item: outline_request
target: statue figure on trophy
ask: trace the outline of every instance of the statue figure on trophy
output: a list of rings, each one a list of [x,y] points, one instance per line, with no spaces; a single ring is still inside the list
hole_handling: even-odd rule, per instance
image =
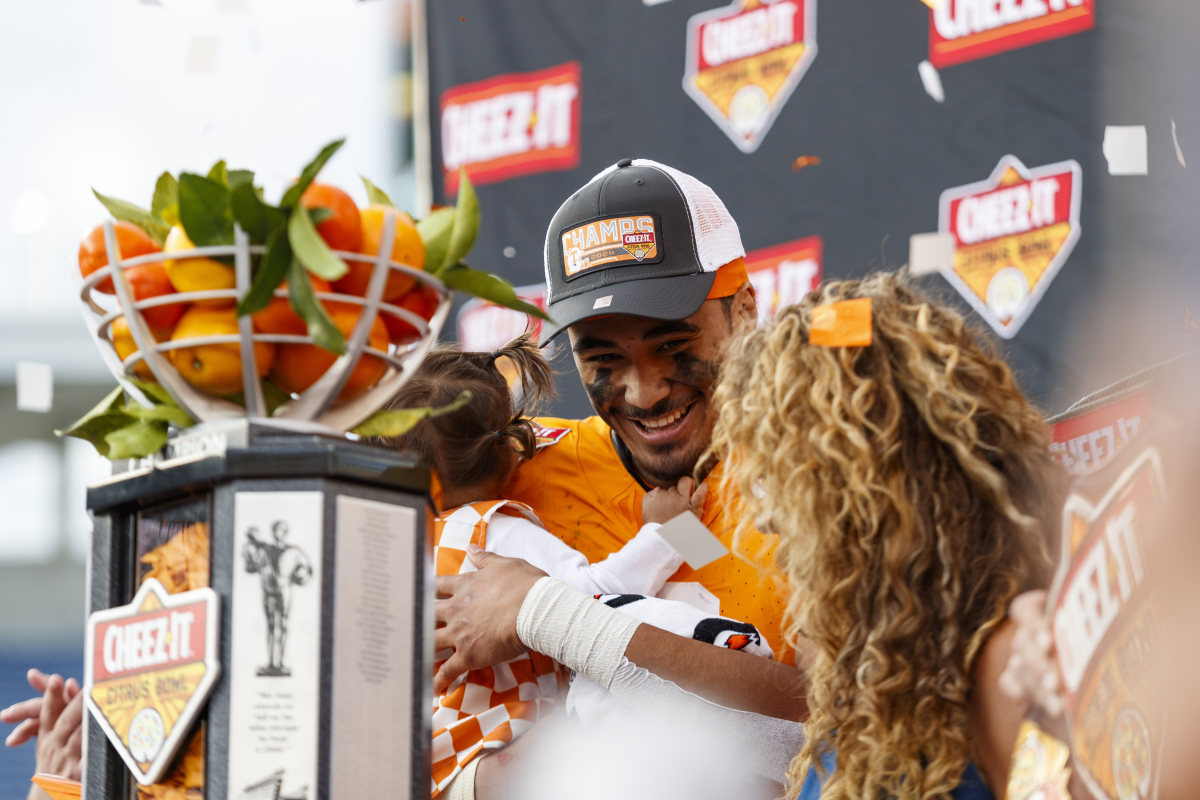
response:
[[[313,570],[308,556],[299,548],[287,543],[288,525],[283,519],[272,523],[272,542],[259,540],[257,526],[247,529],[247,541],[242,550],[245,572],[258,574],[261,581],[264,612],[266,619],[266,637],[268,664],[259,668],[256,674],[269,677],[288,676],[292,674],[284,659],[287,633],[287,624],[291,603],[293,586],[304,586],[312,576]]]

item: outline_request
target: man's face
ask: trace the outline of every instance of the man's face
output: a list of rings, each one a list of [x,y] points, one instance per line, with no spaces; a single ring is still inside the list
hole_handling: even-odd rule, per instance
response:
[[[690,475],[709,442],[715,417],[710,403],[722,356],[722,347],[733,332],[732,316],[721,300],[708,300],[691,316],[678,322],[627,315],[614,315],[575,323],[568,331],[575,361],[582,381],[597,414],[611,426],[630,451],[636,468],[647,483],[660,486],[674,485],[681,476]]]

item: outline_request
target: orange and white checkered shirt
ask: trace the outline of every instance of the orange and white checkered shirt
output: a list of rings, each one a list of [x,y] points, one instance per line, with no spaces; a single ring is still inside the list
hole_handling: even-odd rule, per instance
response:
[[[556,703],[567,679],[566,670],[546,656],[536,653],[525,654],[489,668],[471,671],[446,694],[436,698],[433,705],[432,780],[432,798],[444,790],[469,762],[483,751],[502,748],[526,731]],[[436,574],[440,576],[461,574],[475,569],[466,556],[468,543],[485,548],[488,523],[495,514],[523,517],[540,526],[541,522],[528,505],[506,500],[494,500],[465,505],[437,517],[434,526],[434,561]]]

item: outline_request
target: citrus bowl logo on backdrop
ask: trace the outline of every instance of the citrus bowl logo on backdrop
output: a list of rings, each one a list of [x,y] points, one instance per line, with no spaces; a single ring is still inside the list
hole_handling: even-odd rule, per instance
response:
[[[569,169],[578,166],[580,157],[580,111],[581,77],[579,62],[572,61],[550,68],[533,72],[501,75],[482,81],[456,86],[443,93],[440,105],[442,158],[446,193],[456,193],[459,169],[464,167],[475,184],[493,183],[532,173]]]
[[[687,51],[683,88],[696,101],[743,152],[750,153],[757,149],[783,106],[816,55],[816,0],[734,0],[732,5],[694,15],[687,23]]]
[[[1093,0],[977,0],[942,0],[931,5],[929,60],[938,68],[973,60],[1092,29],[1095,23]]]
[[[1081,168],[1073,159],[1029,170],[1016,157],[1006,154],[986,181],[945,190],[940,197],[939,232],[954,234],[956,245],[953,267],[941,272],[1000,336],[1011,339],[1031,313],[1080,237],[1079,212],[1081,189]]]

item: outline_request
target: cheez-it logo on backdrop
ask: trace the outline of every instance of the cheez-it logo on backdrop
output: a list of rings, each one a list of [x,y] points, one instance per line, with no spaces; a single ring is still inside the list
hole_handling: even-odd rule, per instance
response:
[[[460,168],[465,168],[474,184],[493,183],[533,173],[572,169],[578,166],[580,158],[581,69],[578,61],[573,61],[538,71],[500,75],[481,81],[454,87],[442,93],[440,105],[442,160],[446,193],[456,193]]]
[[[997,54],[1092,29],[1095,24],[1094,0],[940,0],[932,4],[930,24],[929,60],[935,67],[940,68]]]
[[[687,29],[687,50],[683,88],[744,153],[751,153],[757,149],[785,103],[816,55],[816,0],[735,0],[732,5],[697,14],[689,19]]]
[[[745,261],[749,279],[755,290],[760,322],[770,322],[782,307],[798,303],[821,282],[823,270],[823,239],[816,235],[746,252]]]
[[[1016,334],[1071,253],[1080,235],[1081,167],[1073,159],[1029,170],[1013,155],[1005,155],[986,181],[944,190],[940,199],[939,232],[952,234],[957,242],[953,266],[941,272],[1001,337],[1010,338]]]

